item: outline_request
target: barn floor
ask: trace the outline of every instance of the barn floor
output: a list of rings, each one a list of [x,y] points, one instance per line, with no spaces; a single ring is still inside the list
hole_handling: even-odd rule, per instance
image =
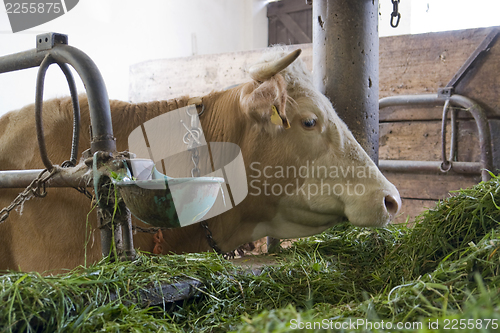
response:
[[[337,332],[339,327],[349,327],[343,331],[385,332],[449,331],[454,321],[474,322],[475,327],[469,331],[495,332],[500,321],[500,179],[496,178],[459,192],[423,215],[412,229],[399,225],[376,229],[357,228],[344,223],[319,235],[299,240],[278,254],[245,257],[230,262],[212,253],[163,256],[140,255],[134,262],[120,263],[102,262],[86,269],[59,276],[42,276],[36,273],[8,272],[0,277],[0,332],[37,331],[121,332],[126,331],[149,332],[291,332],[300,327],[311,328],[308,332],[325,331]],[[188,280],[193,282],[193,293],[187,301],[164,302],[153,306],[143,301],[153,288],[159,295],[167,293],[160,286],[171,285]],[[404,323],[407,329],[388,329],[387,323],[395,324]]]

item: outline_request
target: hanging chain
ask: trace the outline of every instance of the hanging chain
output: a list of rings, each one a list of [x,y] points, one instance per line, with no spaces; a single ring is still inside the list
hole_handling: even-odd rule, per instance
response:
[[[391,27],[395,28],[398,27],[400,21],[401,15],[399,12],[399,10],[398,6],[400,2],[400,0],[391,0],[393,5],[393,11],[391,14],[391,19],[390,23]],[[395,18],[397,20],[394,22]]]
[[[188,128],[186,124],[181,119],[181,122],[188,132],[183,136],[183,141],[188,147],[188,151],[191,151],[192,156],[191,157],[194,166],[191,172],[191,177],[200,177],[199,160],[200,157],[198,147],[201,146],[200,138],[201,134],[201,131],[199,127],[199,116],[196,108],[197,107],[193,106],[194,111],[192,114],[189,112],[190,108],[186,108],[186,112],[191,118],[191,128]]]
[[[218,246],[213,237],[211,230],[210,230],[206,221],[203,221],[199,224],[205,229],[206,237],[207,241],[209,245],[217,254],[222,255],[223,255],[223,253],[221,249]]]
[[[192,177],[200,177],[199,161],[200,157],[198,148],[202,145],[200,141],[201,131],[199,127],[199,117],[204,111],[204,106],[202,106],[202,110],[198,115],[196,107],[191,108],[194,112],[190,114],[190,107],[185,111],[191,118],[191,129],[181,120],[181,122],[187,131],[183,138],[183,142],[188,145],[188,151],[191,151],[191,158],[194,166],[191,172]],[[223,256],[225,259],[234,258],[235,254],[234,251],[224,253],[217,244],[213,237],[212,233],[206,221],[202,221],[200,224],[204,230],[207,242],[212,249],[218,254]]]
[[[25,190],[18,195],[11,203],[10,205],[0,210],[0,223],[4,222],[8,217],[11,211],[22,205],[33,196],[40,197],[44,197],[47,195],[45,183],[55,174],[59,171],[57,166],[54,166],[51,172],[46,169],[41,172],[28,186]],[[48,172],[48,175],[45,174]]]
[[[196,147],[192,149],[192,161],[194,165],[193,169],[191,171],[191,176],[194,177],[200,177],[200,170],[198,166],[199,162],[199,151]]]

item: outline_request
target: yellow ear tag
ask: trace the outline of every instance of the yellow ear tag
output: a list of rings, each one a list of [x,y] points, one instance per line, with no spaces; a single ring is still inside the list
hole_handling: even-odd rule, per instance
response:
[[[273,104],[272,106],[272,110],[271,121],[273,124],[282,126],[283,125],[283,121],[281,117],[279,115],[275,106]]]

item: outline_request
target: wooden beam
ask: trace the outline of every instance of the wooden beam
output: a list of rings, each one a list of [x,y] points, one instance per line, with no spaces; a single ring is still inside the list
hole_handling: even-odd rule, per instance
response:
[[[292,35],[294,36],[298,43],[311,43],[311,39],[293,19],[287,14],[283,13],[278,15],[279,20],[280,20]]]
[[[311,11],[312,16],[312,6],[307,4],[305,0],[287,0],[285,1],[279,1],[273,2],[268,4],[268,9],[267,16],[269,17],[278,15],[282,13],[289,13],[308,10]]]
[[[481,176],[471,176],[463,175],[438,173],[434,174],[409,174],[389,172],[384,172],[384,176],[392,183],[394,184],[399,191],[402,198],[425,200],[441,200],[450,196],[450,191],[454,191],[463,188],[471,187],[481,181]]]

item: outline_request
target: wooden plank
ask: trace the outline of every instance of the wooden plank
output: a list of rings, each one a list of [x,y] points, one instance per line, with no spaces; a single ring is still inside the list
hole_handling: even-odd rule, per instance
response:
[[[441,160],[441,121],[412,121],[405,122],[380,123],[379,130],[380,135],[379,140],[379,159],[408,160],[437,161]],[[457,160],[464,162],[479,162],[481,153],[476,123],[472,120],[459,120],[458,125]],[[500,120],[496,119],[490,119],[489,122],[492,139],[492,153],[494,166],[500,166],[500,137],[495,134],[500,133]],[[451,136],[450,124],[448,122],[447,131],[447,156],[449,156],[449,152]]]
[[[475,29],[438,33],[397,36],[385,38],[385,43],[380,45],[380,97],[395,95],[427,93],[435,93],[438,87],[444,87],[487,34],[486,29]]]
[[[380,125],[381,129],[380,144],[380,155],[382,159],[421,160],[441,160],[441,121],[437,122],[431,121],[416,121],[412,122],[385,123]],[[459,121],[458,126],[458,153],[457,160],[465,162],[478,162],[480,159],[479,141],[477,135],[477,125],[473,120]],[[447,130],[447,156],[449,156],[449,150],[451,142],[451,133],[450,126],[448,123]]]
[[[267,7],[267,16],[270,17],[278,15],[282,13],[290,13],[300,11],[311,11],[312,16],[312,5],[307,5],[305,0],[283,0],[269,3]]]
[[[300,27],[308,37],[309,39],[309,44],[312,40],[312,12],[310,11],[301,11],[297,12],[287,14],[300,26]]]
[[[272,17],[274,18],[269,18],[268,25],[268,46],[271,46],[278,43],[277,41],[276,34],[277,33],[276,29],[276,25],[278,20],[277,17]]]
[[[308,36],[306,34],[302,29],[290,16],[291,15],[286,14],[282,13],[284,14],[279,14],[278,17],[280,20],[292,35],[294,38],[294,44],[299,43],[297,44],[306,43],[311,43],[311,38]]]
[[[276,43],[274,44],[286,45],[290,45],[294,44],[292,40],[292,36],[281,20],[277,19],[276,24],[277,30],[276,39]]]
[[[388,37],[380,39],[380,75],[379,94],[380,98],[396,95],[435,93],[439,87],[444,87],[487,35],[493,28],[482,28],[456,31]],[[471,71],[467,77],[457,88],[457,92],[480,102],[485,109],[489,117],[500,117],[500,77],[494,74],[500,72],[500,43],[498,37],[487,54],[479,64]],[[410,120],[415,118],[411,109],[396,111],[400,119]],[[394,120],[394,112],[383,111],[380,115],[381,121]]]
[[[442,200],[450,195],[449,191],[454,191],[463,188],[471,187],[481,181],[481,177],[464,175],[436,173],[437,174],[407,174],[401,173],[383,172],[387,179],[397,187],[402,198],[425,200]]]

